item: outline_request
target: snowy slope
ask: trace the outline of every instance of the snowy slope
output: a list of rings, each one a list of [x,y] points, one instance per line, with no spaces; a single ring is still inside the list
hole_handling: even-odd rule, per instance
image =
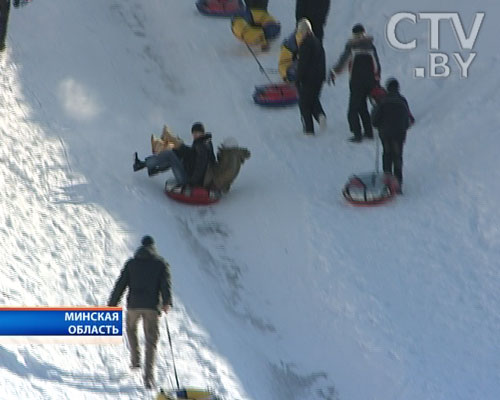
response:
[[[329,117],[329,131],[312,139],[301,136],[298,109],[266,110],[252,105],[252,86],[266,81],[246,48],[232,37],[228,21],[200,16],[191,2],[150,0],[90,1],[37,0],[24,8],[11,10],[7,51],[2,57],[1,150],[2,278],[0,282],[0,303],[10,305],[104,305],[119,270],[145,232],[153,235],[172,268],[176,307],[169,316],[180,383],[211,387],[228,399],[363,399],[495,399],[500,396],[499,273],[500,220],[495,202],[500,186],[496,162],[499,84],[494,22],[500,15],[500,7],[491,0],[483,0],[480,8],[467,2],[419,2],[385,0],[383,6],[359,0],[333,2],[324,44],[329,64],[337,58],[353,24],[362,21],[377,41],[384,77],[398,76],[418,123],[410,132],[405,151],[405,196],[386,206],[373,209],[352,209],[340,200],[340,188],[351,173],[374,168],[374,143],[350,144],[346,119],[347,77],[339,77],[336,87],[325,87],[322,100]],[[61,399],[148,398],[153,396],[142,389],[140,376],[129,372],[127,347],[43,346],[0,346],[0,398]],[[190,124],[199,119],[214,133],[215,144],[232,135],[253,152],[231,192],[217,207],[191,208],[169,202],[161,192],[165,176],[152,178],[131,171],[131,154],[148,154],[150,133],[159,133],[165,121],[188,142]],[[443,11],[462,12],[465,26],[470,26],[474,11],[487,12],[475,49],[478,54],[468,79],[412,79],[413,68],[424,64],[428,54],[426,25],[403,25],[405,38],[417,36],[420,45],[412,52],[395,51],[386,43],[383,30],[389,17],[398,11]],[[169,348],[163,333],[158,358],[158,382],[167,387],[174,385]],[[283,36],[293,30],[293,3],[273,1],[268,9],[282,21]],[[258,56],[265,67],[275,68],[280,45],[275,44],[269,54]],[[441,42],[446,52],[457,49],[456,38],[447,30]]]

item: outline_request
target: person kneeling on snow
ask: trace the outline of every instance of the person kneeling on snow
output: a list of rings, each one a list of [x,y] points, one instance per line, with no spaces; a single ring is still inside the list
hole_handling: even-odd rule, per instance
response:
[[[139,159],[136,152],[133,168],[135,172],[147,167],[149,177],[165,171],[171,168],[175,177],[176,181],[179,185],[203,186],[205,181],[205,175],[215,162],[215,158],[211,138],[211,134],[206,132],[202,123],[197,122],[192,125],[191,131],[193,138],[193,142],[191,146],[185,145],[179,138],[175,138],[168,133],[168,129],[164,129],[162,136],[166,139],[172,139],[167,143],[167,149],[159,152],[148,157],[143,161]],[[174,147],[169,150],[169,146]]]
[[[217,164],[216,164],[209,175],[207,172],[207,185],[223,193],[227,193],[238,174],[243,163],[250,158],[250,151],[244,147],[239,147],[237,141],[233,138],[226,138],[218,149],[217,158]]]

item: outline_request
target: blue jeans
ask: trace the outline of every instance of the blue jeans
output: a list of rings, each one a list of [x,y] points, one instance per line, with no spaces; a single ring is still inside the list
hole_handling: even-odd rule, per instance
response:
[[[167,170],[171,168],[177,183],[183,185],[187,183],[187,175],[183,165],[181,161],[177,155],[171,150],[166,150],[154,155],[150,156],[145,159],[145,161],[148,171],[152,171],[157,170],[158,172],[162,172]]]

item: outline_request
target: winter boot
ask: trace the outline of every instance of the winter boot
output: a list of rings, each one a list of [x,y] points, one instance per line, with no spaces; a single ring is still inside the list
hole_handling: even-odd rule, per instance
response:
[[[138,158],[138,155],[136,151],[135,154],[135,155],[133,167],[134,172],[136,172],[146,167],[146,163],[142,161]]]
[[[153,377],[151,376],[145,375],[144,378],[144,386],[148,389],[153,389],[155,386],[155,381]]]

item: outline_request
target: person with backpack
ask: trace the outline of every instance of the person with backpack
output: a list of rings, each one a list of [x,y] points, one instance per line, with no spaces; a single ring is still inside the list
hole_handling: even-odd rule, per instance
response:
[[[215,164],[215,157],[210,133],[205,132],[205,128],[201,122],[197,122],[192,125],[191,131],[193,139],[192,146],[187,146],[178,138],[172,138],[172,149],[168,148],[148,157],[142,162],[136,152],[133,168],[134,172],[147,168],[149,177],[172,168],[176,180],[178,185],[203,186],[207,172]]]
[[[398,193],[402,195],[402,190],[403,176],[402,172],[403,166],[403,149],[408,129],[414,124],[415,120],[409,108],[406,98],[401,95],[399,91],[399,83],[395,78],[390,78],[386,84],[387,93],[374,108],[372,114],[372,125],[378,129],[383,148],[382,163],[384,172],[395,176],[399,183]]]
[[[324,35],[324,26],[326,22],[330,7],[330,0],[296,0],[296,24],[303,18],[306,18],[311,24],[314,35],[322,42]]]
[[[349,140],[353,142],[361,142],[363,138],[360,121],[361,120],[364,131],[364,138],[373,139],[373,132],[370,115],[367,106],[367,98],[372,90],[380,79],[380,64],[376,49],[373,43],[373,36],[366,35],[365,28],[360,24],[355,24],[352,29],[352,38],[348,40],[343,53],[330,72],[329,82],[334,82],[337,74],[341,73],[347,65],[350,73],[350,94],[348,112],[348,119],[350,130],[354,135]]]
[[[306,135],[314,135],[314,128],[313,119],[319,123],[321,131],[326,129],[326,117],[320,101],[320,97],[322,86],[326,76],[325,53],[322,44],[314,35],[310,22],[305,17],[297,24],[297,42],[299,47],[296,83],[299,97],[299,105],[303,126],[303,130]]]
[[[159,337],[159,322],[162,310],[167,314],[172,305],[171,276],[168,263],[157,253],[154,240],[151,236],[147,235],[141,239],[141,245],[132,257],[125,264],[110,296],[108,306],[117,306],[124,292],[128,287],[126,321],[126,332],[129,344],[132,369],[141,368],[141,361],[137,330],[139,322],[142,318],[146,347],[145,351],[144,382],[146,388],[154,388],[154,367],[157,344]]]

